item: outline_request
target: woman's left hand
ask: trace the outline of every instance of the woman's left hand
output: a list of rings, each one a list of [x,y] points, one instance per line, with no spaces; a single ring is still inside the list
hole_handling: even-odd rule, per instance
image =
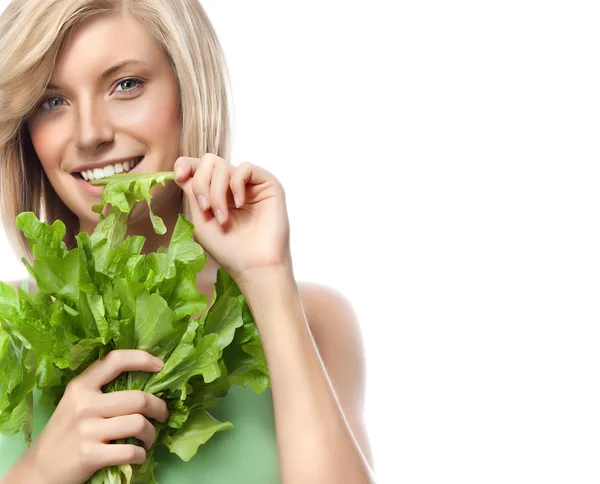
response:
[[[199,158],[179,157],[174,164],[175,181],[184,191],[191,208],[196,240],[231,276],[238,283],[252,279],[254,273],[258,274],[273,269],[291,268],[291,259],[289,237],[289,226],[284,189],[276,177],[261,167],[245,162],[236,167],[214,154],[207,154]]]

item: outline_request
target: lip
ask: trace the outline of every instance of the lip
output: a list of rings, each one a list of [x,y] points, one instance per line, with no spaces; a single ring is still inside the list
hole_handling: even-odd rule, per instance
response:
[[[72,175],[75,179],[81,189],[87,194],[94,197],[100,197],[103,189],[105,185],[93,185],[87,181],[83,179],[79,172],[73,172]],[[145,154],[134,168],[128,171],[127,173],[136,173],[140,171],[140,166],[144,163],[145,159]]]

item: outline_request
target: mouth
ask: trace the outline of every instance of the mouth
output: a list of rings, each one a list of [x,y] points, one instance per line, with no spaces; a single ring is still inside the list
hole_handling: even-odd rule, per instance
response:
[[[128,173],[132,171],[140,164],[144,157],[143,155],[124,163],[118,163],[114,165],[107,165],[106,167],[87,170],[84,172],[73,172],[72,175],[77,178],[81,179],[88,182],[92,180],[104,178],[105,176],[109,176],[116,173]]]
[[[89,171],[83,174],[80,172],[73,172],[72,175],[83,189],[89,194],[95,196],[101,195],[104,185],[95,185],[90,182],[93,180],[101,179],[107,176],[109,176],[115,173],[135,173],[140,172],[142,163],[143,163],[145,156],[143,155],[137,158],[136,158],[127,167],[125,163],[119,167],[120,164],[113,165],[105,171],[104,168]],[[90,178],[90,173],[93,177],[93,179]]]

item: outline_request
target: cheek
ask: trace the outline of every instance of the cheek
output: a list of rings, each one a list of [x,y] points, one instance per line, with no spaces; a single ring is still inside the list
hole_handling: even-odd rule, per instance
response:
[[[45,169],[59,167],[61,158],[61,148],[65,142],[65,138],[66,128],[59,123],[44,123],[39,121],[35,121],[27,124],[34,149],[42,165]]]
[[[135,110],[128,110],[127,119],[127,124],[138,131],[143,138],[147,140],[150,147],[156,147],[157,144],[168,144],[171,148],[173,140],[179,136],[179,121],[177,99],[175,95],[163,93],[165,94],[144,98],[143,102],[138,103]]]

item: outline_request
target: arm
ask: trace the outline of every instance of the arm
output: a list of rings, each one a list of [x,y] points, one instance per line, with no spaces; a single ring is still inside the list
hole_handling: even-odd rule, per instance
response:
[[[47,482],[42,474],[38,473],[35,466],[32,463],[28,462],[30,455],[29,449],[26,449],[17,461],[12,465],[8,471],[0,480],[0,484],[17,484],[28,483],[43,484]]]
[[[275,419],[283,484],[303,484],[307,482],[324,482],[332,484],[374,484],[374,476],[366,457],[366,437],[360,416],[362,403],[362,383],[359,381],[359,392],[352,388],[351,375],[347,370],[340,371],[340,358],[333,353],[329,343],[327,353],[320,354],[304,312],[299,287],[290,270],[282,269],[255,274],[241,283],[240,288],[247,300],[260,332],[271,377]],[[332,298],[331,294],[320,301],[308,296],[312,317]],[[325,319],[315,326],[323,327],[328,316],[334,314],[337,308],[332,308],[320,317]],[[356,347],[357,333],[354,329],[349,337],[351,346]],[[362,366],[362,360],[357,363],[349,360],[350,370]],[[350,347],[341,357],[356,358]],[[346,308],[342,313],[342,318],[350,313]],[[336,297],[336,305],[341,304],[341,297]],[[327,360],[332,374],[328,375]],[[316,288],[307,289],[315,294]],[[339,391],[334,390],[333,382]],[[335,321],[330,330],[336,326]]]

